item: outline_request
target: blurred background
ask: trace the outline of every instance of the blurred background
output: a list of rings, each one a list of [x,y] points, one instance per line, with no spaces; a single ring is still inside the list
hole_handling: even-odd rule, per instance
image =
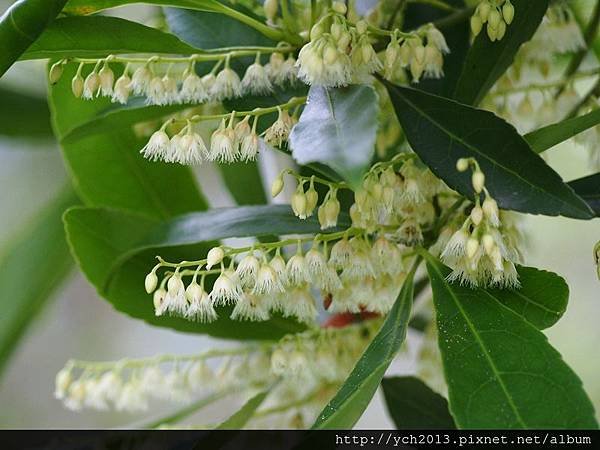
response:
[[[0,428],[101,428],[135,424],[141,417],[133,415],[85,411],[77,413],[69,411],[53,398],[54,377],[69,358],[92,360],[112,360],[127,357],[141,357],[164,353],[184,354],[200,352],[212,347],[235,344],[205,337],[188,335],[153,327],[114,311],[108,302],[100,298],[77,270],[73,270],[38,315],[6,365],[0,379]],[[580,377],[597,410],[600,411],[600,359],[596,357],[600,336],[597,320],[600,314],[600,286],[593,263],[592,248],[600,238],[600,220],[581,222],[567,219],[525,216],[523,222],[528,238],[526,264],[551,270],[565,277],[571,289],[569,308],[563,319],[546,333],[550,341]],[[0,259],[35,221],[41,208],[68,182],[59,149],[45,125],[32,137],[14,128],[1,127],[0,140]],[[45,64],[41,62],[17,63],[0,82],[0,117],[20,113],[22,130],[27,130],[30,116],[32,128],[45,101]],[[590,174],[587,153],[568,142],[548,152],[550,164],[567,180]],[[202,167],[202,186],[213,206],[231,206],[231,200],[219,187],[219,176],[208,167]],[[381,396],[377,395],[359,423],[359,428],[391,428]],[[390,369],[391,373],[406,374],[416,371],[415,356],[419,337],[410,333],[406,351]],[[229,415],[235,408],[234,403],[222,402],[189,419],[189,423],[213,423]],[[284,162],[279,158],[265,154],[261,163],[267,182]],[[38,108],[22,109],[6,100],[12,93],[29,96]],[[0,310],[11,302],[10,292],[1,291]],[[158,405],[151,415],[175,409],[173,405]],[[136,20],[144,21],[140,15],[149,11],[135,9]],[[1,1],[0,12],[13,2]]]

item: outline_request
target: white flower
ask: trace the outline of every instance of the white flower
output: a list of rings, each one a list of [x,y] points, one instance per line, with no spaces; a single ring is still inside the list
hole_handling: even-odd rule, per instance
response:
[[[216,265],[222,262],[224,257],[225,257],[225,253],[221,247],[212,247],[207,254],[207,269],[210,269]]]
[[[201,164],[203,157],[209,153],[200,135],[191,131],[189,127],[188,130],[185,134],[179,136],[179,140],[176,142],[172,160],[173,162],[177,162],[181,164]]]
[[[106,62],[98,74],[99,77],[100,87],[102,95],[111,97],[113,93],[113,87],[115,79],[114,78],[114,74]]]
[[[119,77],[115,83],[112,99],[113,102],[117,102],[122,104],[126,104],[129,98],[131,91],[132,85],[132,81],[125,72],[121,77]]]
[[[245,95],[265,95],[271,93],[273,89],[269,76],[265,68],[260,63],[258,55],[257,57],[257,61],[248,67],[241,82],[242,90]]]
[[[100,78],[98,74],[94,70],[85,78],[83,90],[83,99],[92,99],[97,93],[100,87]]]
[[[209,155],[210,159],[216,161],[223,163],[232,163],[237,159],[238,149],[238,143],[235,134],[235,132],[232,128],[225,125],[225,120],[222,120],[220,127],[212,133],[211,142]]]
[[[302,287],[298,287],[289,292],[282,304],[283,312],[284,317],[294,317],[299,321],[305,323],[312,323],[316,318],[318,313],[315,305],[315,301],[310,292],[307,286]]]
[[[245,293],[237,303],[230,317],[234,320],[263,321],[269,320],[269,312],[262,301],[261,297],[255,295],[250,293]]]
[[[177,80],[167,74],[163,77],[162,81],[164,89],[164,93],[162,103],[157,104],[168,104],[177,103],[179,100],[179,96],[177,84]]]
[[[216,77],[214,84],[211,88],[210,94],[215,100],[220,101],[231,98],[240,97],[242,94],[242,87],[240,79],[236,72],[226,66]]]
[[[276,147],[280,147],[283,143],[287,141],[290,132],[293,125],[293,121],[286,110],[279,109],[278,119],[269,127],[265,133],[265,142]]]
[[[349,84],[351,80],[352,66],[349,56],[344,52],[339,50],[336,44],[331,37],[323,35],[316,40],[305,45],[300,51],[296,65],[298,68],[298,77],[307,84],[311,85],[315,84],[330,87],[337,87]]]
[[[204,323],[209,323],[215,321],[218,317],[216,311],[214,310],[213,303],[204,289],[194,281],[186,288],[186,296],[189,303],[189,307],[185,313],[185,317],[190,320],[195,320]]]
[[[209,97],[205,84],[199,76],[194,72],[192,67],[192,69],[188,71],[184,78],[181,90],[179,94],[179,100],[184,103],[201,103],[207,101]]]
[[[280,293],[284,292],[282,281],[275,268],[270,264],[262,264],[257,274],[256,281],[252,293],[256,295],[267,295]]]
[[[119,398],[115,404],[115,408],[119,411],[138,412],[146,411],[149,407],[147,398],[145,396],[140,384],[129,382],[124,387]]]
[[[74,411],[78,411],[82,409],[85,399],[87,393],[86,390],[86,385],[84,381],[80,380],[74,380],[71,384],[68,390],[68,394],[64,400],[64,403],[67,408]]]
[[[72,379],[71,371],[68,369],[63,369],[57,373],[55,380],[55,390],[54,394],[56,399],[64,399],[69,388],[73,380]]]
[[[184,315],[187,309],[188,305],[185,293],[185,287],[180,275],[177,271],[176,273],[171,276],[167,282],[167,294],[164,301],[165,311],[177,315]]]
[[[256,257],[252,254],[248,254],[241,260],[237,267],[236,272],[242,282],[244,286],[253,287],[256,281],[256,278],[260,269],[260,263]]]
[[[150,81],[149,81],[145,90],[145,94],[147,99],[147,104],[163,105],[167,103],[166,89],[163,80],[160,76],[153,76]]]
[[[243,295],[241,288],[235,281],[231,275],[235,274],[232,272],[223,272],[217,279],[214,284],[211,292],[209,296],[214,305],[219,306],[223,306],[237,303]]]
[[[132,88],[135,95],[141,95],[146,93],[146,89],[148,88],[150,83],[153,78],[152,72],[146,64],[136,69],[132,76]]]
[[[259,139],[256,133],[254,131],[249,134],[243,137],[240,143],[240,159],[243,161],[251,161],[255,160],[259,150]]]
[[[144,157],[149,159],[153,161],[156,161],[165,157],[170,147],[170,139],[166,132],[162,129],[153,133],[147,144],[143,147],[140,153],[142,153]]]
[[[287,276],[287,280],[290,285],[299,285],[310,282],[310,277],[308,269],[305,258],[300,252],[298,252],[288,260],[286,267]]]
[[[329,262],[333,267],[342,269],[349,264],[351,260],[354,255],[354,251],[353,247],[348,240],[344,238],[334,244],[331,250]]]

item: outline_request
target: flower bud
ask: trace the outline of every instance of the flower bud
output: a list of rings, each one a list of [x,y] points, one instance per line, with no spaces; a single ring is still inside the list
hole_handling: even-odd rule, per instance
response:
[[[499,213],[498,206],[495,200],[489,197],[484,200],[482,207],[484,213],[486,217],[490,220],[497,220]]]
[[[323,25],[321,22],[318,22],[311,28],[310,33],[310,39],[311,41],[315,41],[322,36],[324,32]],[[276,53],[272,54],[273,55]]]
[[[485,234],[482,238],[482,244],[487,255],[492,255],[493,250],[496,246],[494,238],[489,234]]]
[[[482,21],[479,15],[474,15],[473,17],[472,15],[470,22],[471,30],[474,36],[478,36],[482,29],[483,25]]]
[[[185,292],[186,298],[189,303],[199,303],[204,293],[204,292],[201,286],[194,280],[187,288]]]
[[[491,27],[497,30],[499,25],[502,20],[502,17],[499,11],[495,9],[494,9],[489,13],[488,22],[488,27]]]
[[[479,249],[479,242],[476,238],[470,237],[467,242],[466,245],[466,255],[468,259],[472,259],[476,254]]]
[[[487,29],[487,33],[490,40],[490,41],[494,42],[497,38],[497,34],[498,32],[497,28],[495,28],[491,27],[488,23]]]
[[[478,170],[473,173],[472,178],[472,184],[474,189],[476,193],[481,193],[485,184],[485,177],[484,173],[479,170]]]
[[[363,34],[367,32],[368,26],[367,22],[363,20],[361,20],[356,23],[356,29],[359,34]]]
[[[504,36],[506,32],[506,23],[503,21],[501,21],[498,26],[498,28],[496,34],[496,40],[501,40]]]
[[[114,73],[106,63],[102,68],[99,73],[99,81],[101,90],[104,95],[111,95],[113,90],[114,80]]]
[[[479,16],[482,22],[484,23],[488,20],[491,10],[491,6],[488,1],[483,1],[485,2],[480,3],[478,7],[477,8],[477,13]]]
[[[158,278],[154,270],[148,274],[147,275],[145,279],[145,288],[147,293],[150,294],[156,289],[158,282]]]
[[[335,63],[338,57],[338,52],[336,47],[332,44],[328,44],[325,48],[323,54],[323,58],[324,62],[328,65],[331,65]]]
[[[167,283],[167,290],[168,294],[172,297],[176,297],[184,290],[184,286],[183,282],[179,273],[175,273],[174,275],[170,277]]]
[[[477,226],[482,222],[483,218],[483,211],[481,207],[479,206],[475,206],[471,211],[470,216],[472,221],[475,226]]]
[[[282,174],[280,174],[273,182],[271,188],[271,194],[273,198],[277,197],[282,191],[284,187],[284,182]]]
[[[334,11],[339,14],[346,14],[347,10],[347,8],[344,2],[338,1],[334,1],[332,7],[333,11]]]
[[[268,22],[272,23],[275,21],[278,11],[278,0],[265,0],[263,5],[263,9]]]
[[[77,98],[80,98],[82,95],[84,87],[84,80],[82,76],[78,74],[72,80],[71,86],[73,95]]]
[[[307,216],[311,216],[318,202],[318,194],[316,190],[315,190],[313,186],[311,186],[307,191],[305,195],[306,195],[306,214]]]
[[[100,85],[100,79],[98,74],[93,70],[86,78],[84,82],[84,96],[87,91],[89,97],[93,96],[98,90]]]
[[[301,187],[293,194],[291,201],[291,206],[293,211],[296,216],[302,219],[306,218],[307,203],[307,199]]]
[[[506,0],[502,8],[502,13],[504,20],[508,26],[509,25],[511,24],[514,18],[514,14],[515,12],[514,7],[510,1],[511,0]]]
[[[339,40],[344,30],[344,28],[342,24],[338,22],[334,22],[331,26],[330,31],[331,35],[336,41]]]
[[[214,247],[208,252],[207,257],[207,269],[210,270],[210,268],[222,262],[223,259],[225,255],[223,249],[220,247]]]
[[[53,65],[52,66],[49,73],[49,81],[51,85],[55,85],[60,79],[62,75],[63,71],[63,65],[61,60]]]
[[[465,172],[467,169],[468,171],[469,164],[469,160],[466,158],[460,158],[457,162],[456,167],[459,172]]]

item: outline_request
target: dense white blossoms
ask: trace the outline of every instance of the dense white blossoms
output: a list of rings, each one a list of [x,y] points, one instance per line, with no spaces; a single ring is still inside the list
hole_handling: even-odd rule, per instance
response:
[[[443,75],[443,54],[448,53],[449,49],[443,36],[432,24],[428,24],[413,32],[403,33],[398,30],[393,31],[382,61],[373,46],[373,37],[381,31],[369,27],[366,21],[359,21],[355,24],[349,23],[342,13],[333,12],[316,23],[310,31],[310,42],[301,48],[298,58],[298,77],[306,83],[334,87],[367,81],[369,75],[383,70],[384,75],[389,79],[398,78],[398,74],[406,69],[411,72],[413,82],[418,82],[422,75],[437,79]]]
[[[237,114],[234,112],[220,120],[220,124],[213,132],[207,145],[200,133],[198,122],[195,118],[203,119],[202,115],[185,120],[186,125],[170,135],[166,132],[175,120],[166,121],[161,128],[152,134],[147,143],[140,151],[144,157],[153,161],[160,161],[190,165],[199,164],[205,161],[214,161],[220,163],[232,163],[238,161],[251,161],[256,159],[261,146],[261,142],[257,133],[257,124],[261,114],[259,110],[245,114],[243,118],[236,123]],[[278,106],[278,118],[263,134],[264,140],[267,144],[279,147],[286,143],[295,120],[286,109]]]
[[[392,37],[385,51],[384,72],[385,77],[390,80],[403,79],[403,71],[408,70],[411,75],[412,81],[416,83],[424,76],[428,78],[439,78],[443,76],[443,55],[451,52],[442,33],[430,23],[422,27],[415,32],[409,34],[397,32],[392,33]]]
[[[71,410],[94,409],[102,411],[113,410],[134,413],[148,411],[156,401],[186,403],[199,396],[213,395],[215,399],[233,393],[247,395],[259,389],[271,388],[276,380],[280,381],[270,393],[266,405],[279,406],[303,399],[307,394],[321,390],[326,386],[336,386],[345,379],[362,353],[379,324],[376,319],[362,323],[341,328],[330,327],[312,330],[295,335],[293,339],[285,338],[279,342],[235,348],[226,350],[212,350],[198,355],[186,356],[175,356],[165,355],[146,359],[96,363],[80,361],[70,361],[55,377],[55,397]],[[315,398],[314,416],[321,409],[329,396]],[[298,380],[302,381],[303,389],[298,386]]]
[[[484,0],[480,2],[471,18],[471,31],[476,36],[480,33],[486,24],[487,35],[492,42],[502,40],[506,32],[507,28],[514,20],[515,10],[510,0]]]
[[[474,169],[472,177],[472,184],[477,196],[474,205],[465,221],[453,234],[442,233],[440,238],[445,244],[441,253],[441,260],[454,270],[448,278],[453,281],[458,280],[462,284],[473,286],[497,286],[503,288],[516,288],[520,286],[515,265],[520,259],[520,255],[511,236],[502,222],[498,206],[485,187],[485,177],[475,160],[469,159],[460,159],[457,164],[457,170],[466,171],[472,165]],[[482,204],[480,201],[481,194],[485,198]]]
[[[188,58],[164,58],[155,56],[142,63],[136,62],[137,68],[133,68],[134,63],[127,63],[121,75],[116,79],[111,64],[129,59],[110,56],[102,60],[81,62],[76,75],[72,81],[72,92],[76,98],[93,99],[99,97],[109,97],[112,102],[126,104],[131,95],[143,96],[149,105],[192,104],[200,104],[210,102],[217,102],[246,95],[265,95],[271,93],[275,86],[282,86],[296,82],[297,71],[295,66],[296,62],[291,52],[286,59],[279,51],[269,52],[269,63],[263,66],[261,62],[261,52],[256,53],[255,62],[247,67],[241,75],[230,67],[231,55],[236,56],[236,51],[225,54],[216,63],[212,71],[204,75],[196,74],[196,63],[207,58],[216,59],[217,57],[194,55]],[[52,67],[51,83],[56,83],[60,78],[65,61],[61,61]],[[95,68],[84,78],[81,73],[87,64],[93,64]],[[186,68],[182,71],[178,66],[186,64]],[[170,62],[163,62],[163,58]]]

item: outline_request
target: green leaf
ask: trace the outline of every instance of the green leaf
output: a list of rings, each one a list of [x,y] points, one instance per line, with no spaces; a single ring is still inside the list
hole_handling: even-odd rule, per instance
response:
[[[183,42],[171,34],[134,22],[120,18],[103,16],[91,16],[87,17],[69,17],[58,19],[51,24],[20,58],[24,60],[31,59],[83,57],[91,58],[104,57],[111,54],[136,53],[167,54],[181,54],[185,55],[199,53],[203,51]]]
[[[11,136],[27,138],[51,138],[53,137],[49,111],[47,102],[45,98],[22,92],[17,92],[14,90],[4,86],[0,88],[0,104],[2,104],[0,111],[0,134],[6,136]],[[29,146],[33,149],[51,149],[55,147],[51,145],[45,146],[37,145],[35,146]]]
[[[37,38],[50,23],[54,20],[65,4],[67,0],[19,0],[9,7],[0,18],[0,41],[2,44],[0,56],[0,78],[8,69]]]
[[[448,410],[448,403],[446,399],[432,390],[420,379],[413,377],[396,377],[392,378],[383,378],[382,387],[388,411],[398,430],[414,430],[418,429],[447,430],[456,428],[453,419]]]
[[[512,310],[505,307],[499,302],[494,291],[475,289],[449,283],[446,278],[451,271],[430,255],[426,255],[428,272],[431,280],[439,334],[439,342],[449,394],[450,410],[459,428],[518,429],[554,429],[597,428],[593,406],[583,389],[580,379],[565,363],[558,352],[551,346],[544,335]]]
[[[119,128],[132,128],[137,124],[160,119],[190,107],[189,105],[176,104],[174,105],[158,106],[154,105],[149,106],[145,105],[145,101],[139,97],[130,101],[125,105],[119,105],[111,104],[104,109],[98,110],[96,114],[88,117],[87,121],[76,126],[70,129],[63,135],[62,142],[67,144],[76,142],[81,139],[100,134],[110,133]]]
[[[0,371],[21,337],[55,290],[59,286],[74,265],[64,235],[61,217],[66,208],[78,203],[75,193],[69,188],[65,190],[43,210],[37,218],[16,237],[0,261],[0,305],[2,312],[0,316]]]
[[[145,0],[144,3],[165,6],[170,6],[224,14],[257,30],[270,39],[277,42],[284,40],[289,40],[290,36],[286,36],[282,31],[269,26],[249,15],[243,13],[226,4],[226,2],[214,0]],[[134,3],[139,3],[139,0],[69,0],[64,9],[64,13],[75,15],[88,15],[106,9],[123,6]],[[291,40],[298,41],[295,38]]]
[[[233,430],[241,430],[247,423],[249,421],[268,395],[270,391],[262,391],[251,398],[242,406],[243,407],[219,425],[216,429]]]
[[[454,98],[461,103],[476,105],[482,100],[495,83],[506,71],[512,64],[516,55],[522,44],[530,40],[541,22],[548,7],[549,0],[511,0],[515,10],[514,20],[508,27],[505,35],[501,41],[491,42],[485,29],[477,37],[468,53],[455,91]]]
[[[590,207],[594,210],[596,217],[600,217],[600,173],[595,174],[569,182],[569,184],[576,193],[587,202]],[[598,148],[594,151],[600,151]]]
[[[516,290],[502,289],[488,289],[490,293],[505,306],[511,309],[539,329],[545,329],[555,324],[566,311],[569,294],[569,287],[563,278],[551,272],[529,267],[517,266],[521,288]]]
[[[257,162],[239,162],[232,164],[226,164],[218,165],[226,185],[236,201],[238,205],[261,205],[267,203],[267,199],[265,193],[259,168]]]
[[[230,17],[223,15],[179,8],[165,8],[165,16],[171,32],[187,43],[196,47],[206,49],[212,49],[224,47],[247,46],[273,46],[275,43],[253,28]]]
[[[561,215],[585,220],[593,217],[591,210],[541,157],[533,152],[527,143],[511,125],[489,112],[477,109],[443,98],[412,89],[404,88],[385,82],[397,115],[412,148],[437,176],[441,178],[452,188],[471,199],[474,195],[470,174],[457,172],[456,160],[466,157],[475,157],[486,176],[486,186],[501,208],[535,214],[542,214],[552,216]]]
[[[377,95],[372,87],[364,85],[356,85],[333,89],[315,85],[309,89],[308,101],[298,123],[294,126],[289,139],[293,157],[300,164],[319,162],[330,166],[355,187],[360,184],[362,176],[369,166],[374,153],[379,107]]]
[[[215,336],[236,339],[276,339],[288,333],[302,330],[302,326],[293,321],[274,316],[270,321],[258,323],[231,321],[227,309],[220,310],[220,320],[210,324],[200,324],[174,317],[155,317],[151,297],[144,291],[144,277],[156,263],[155,256],[159,254],[169,261],[193,260],[203,257],[218,240],[233,237],[263,236],[273,234],[310,234],[319,232],[319,225],[316,219],[301,221],[293,215],[288,205],[213,209],[209,211],[184,215],[165,222],[136,214],[102,208],[72,208],[65,216],[65,225],[70,245],[82,270],[88,279],[105,298],[118,310],[155,325],[172,328],[182,331],[209,334]],[[341,219],[342,226],[348,225],[348,218],[344,215]]]
[[[600,124],[600,108],[587,114],[544,127],[529,133],[524,137],[534,151],[540,153],[553,147],[567,140],[588,129]]]
[[[405,339],[413,301],[413,280],[416,266],[406,278],[399,296],[378,333],[363,354],[349,376],[334,397],[320,413],[312,427],[314,429],[351,429],[359,419],[369,404],[379,385],[386,371]]]
[[[145,145],[145,140],[136,137],[130,123],[124,121],[119,127],[116,122],[109,132],[86,134],[75,141],[64,139],[72,130],[97,118],[97,116],[112,107],[110,100],[103,98],[90,101],[75,98],[71,92],[70,84],[76,70],[76,64],[67,64],[62,77],[56,85],[50,87],[50,104],[55,133],[61,142],[63,155],[76,189],[86,203],[91,205],[121,208],[139,212],[154,217],[165,218],[195,210],[202,210],[206,208],[206,204],[199,192],[191,172],[189,168],[171,164],[149,162],[142,157],[138,151]]]

